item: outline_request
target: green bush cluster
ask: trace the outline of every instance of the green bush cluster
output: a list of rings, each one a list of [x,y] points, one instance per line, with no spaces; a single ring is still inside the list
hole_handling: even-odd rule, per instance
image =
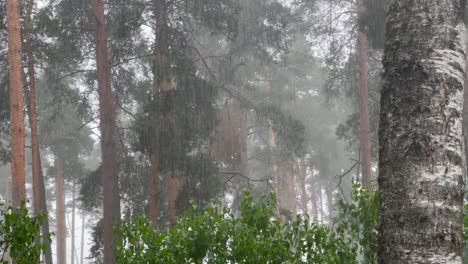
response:
[[[44,251],[47,244],[43,243],[44,239],[50,239],[50,237],[43,237],[40,233],[40,228],[43,222],[43,215],[30,216],[24,202],[23,202],[19,208],[7,207],[3,204],[0,204],[0,264],[7,264],[7,254],[13,259],[15,264],[24,264],[39,263],[40,255]]]
[[[338,264],[343,263],[350,264],[357,263],[358,246],[345,238],[348,234],[339,229],[331,229],[327,226],[318,224],[298,215],[293,221],[285,223],[278,221],[274,216],[274,197],[262,198],[259,202],[255,202],[251,195],[247,193],[241,204],[240,216],[235,217],[226,207],[212,206],[201,212],[196,213],[194,206],[177,225],[166,231],[159,232],[143,217],[137,219],[122,222],[119,228],[120,241],[117,247],[116,254],[117,262],[121,264],[136,263],[162,263],[166,264],[193,263],[223,264],[228,263],[249,263],[256,264],[267,263],[278,264],[289,263],[293,264],[308,263],[329,263]]]

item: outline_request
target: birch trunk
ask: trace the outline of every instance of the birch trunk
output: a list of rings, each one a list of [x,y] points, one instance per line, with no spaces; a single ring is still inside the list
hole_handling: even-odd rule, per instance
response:
[[[462,262],[463,245],[462,230],[464,186],[463,175],[464,154],[463,149],[462,120],[463,94],[465,75],[465,27],[463,23],[463,0],[406,0],[391,2],[388,14],[386,48],[384,58],[384,68],[379,137],[380,144],[379,181],[380,218],[381,222],[379,233],[379,263],[409,263],[416,264],[445,263],[458,264]]]

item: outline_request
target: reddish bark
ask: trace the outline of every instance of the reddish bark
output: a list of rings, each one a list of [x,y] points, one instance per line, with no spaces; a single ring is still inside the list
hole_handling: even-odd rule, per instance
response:
[[[104,263],[109,264],[115,263],[114,248],[115,241],[114,230],[115,225],[120,216],[120,204],[116,156],[115,139],[114,141],[116,126],[114,99],[111,88],[111,77],[108,53],[107,35],[105,22],[104,7],[104,0],[93,0],[93,9],[96,26],[96,58],[100,119],[101,140],[102,160],[102,168],[103,202],[104,218],[103,216],[104,234]]]
[[[12,184],[12,206],[19,206],[22,201],[26,200],[25,179],[25,131],[23,107],[24,107],[24,96],[22,70],[22,48],[19,15],[19,4],[17,0],[7,0],[6,4],[8,28],[8,56],[9,76],[10,98],[10,115],[11,137],[11,162]]]
[[[168,183],[168,193],[167,191],[168,199],[168,216],[169,224],[172,226],[176,224],[177,222],[177,211],[176,204],[181,188],[181,184],[180,179],[175,168],[174,167],[171,171],[170,177]]]
[[[304,160],[303,162],[298,164],[300,171],[299,183],[300,187],[301,195],[301,205],[303,213],[307,216],[309,215],[308,204],[308,197],[306,189],[307,169],[307,167]]]

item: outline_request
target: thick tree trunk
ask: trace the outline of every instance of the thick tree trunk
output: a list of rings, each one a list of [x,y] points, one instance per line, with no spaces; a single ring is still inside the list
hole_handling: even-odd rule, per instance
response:
[[[387,24],[387,36],[384,60],[384,68],[379,137],[380,142],[379,183],[380,217],[381,221],[379,233],[379,263],[416,263],[460,263],[463,250],[462,230],[463,226],[463,200],[464,196],[462,114],[465,71],[465,27],[463,23],[462,0],[415,0],[413,1],[391,1]]]
[[[104,236],[104,264],[115,264],[114,247],[116,238],[114,234],[114,230],[116,222],[120,217],[120,199],[119,192],[115,142],[116,118],[114,98],[111,88],[111,74],[108,55],[107,35],[105,22],[104,7],[104,0],[93,0],[93,8],[96,26],[96,57],[99,103],[101,139],[102,159],[102,170],[103,200],[104,218],[103,216]]]
[[[170,177],[168,183],[168,193],[167,191],[168,199],[168,216],[169,224],[172,226],[176,224],[178,219],[176,203],[181,189],[181,185],[179,177],[175,168],[171,169]]]
[[[24,105],[24,97],[22,71],[22,49],[19,16],[19,5],[18,0],[7,0],[6,4],[8,29],[8,55],[9,77],[10,99],[10,115],[11,137],[11,162],[12,184],[12,205],[16,207],[20,205],[21,201],[26,200],[25,179],[25,131],[23,107]]]
[[[159,161],[157,154],[152,154],[150,160],[151,171],[149,191],[149,211],[150,219],[154,225],[157,225],[159,217],[158,196],[159,174],[159,169],[158,165]]]
[[[362,154],[361,165],[363,187],[368,188],[372,185],[371,156],[371,150],[370,127],[369,121],[368,92],[368,43],[366,34],[364,21],[365,13],[364,0],[357,0],[358,16],[359,21],[358,42],[359,70],[359,100],[360,128],[359,132],[360,138],[360,145]]]
[[[55,162],[56,174],[56,246],[57,264],[66,264],[66,234],[65,211],[65,205],[64,182],[64,163],[60,158],[56,158]]]

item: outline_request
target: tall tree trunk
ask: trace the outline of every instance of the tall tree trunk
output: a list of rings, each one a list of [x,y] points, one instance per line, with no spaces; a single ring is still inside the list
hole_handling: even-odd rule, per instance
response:
[[[364,0],[357,0],[358,18],[359,22],[358,41],[359,71],[359,100],[360,128],[359,132],[360,136],[360,144],[362,155],[361,163],[362,167],[362,181],[363,187],[368,188],[372,185],[371,156],[371,145],[370,132],[369,115],[368,98],[369,100],[368,91],[368,42],[365,30],[365,11]]]
[[[168,216],[169,224],[172,226],[176,224],[177,224],[177,209],[176,204],[179,194],[181,187],[181,185],[179,177],[175,168],[171,169],[170,177],[168,183]]]
[[[153,12],[156,24],[154,50],[155,54],[153,64],[153,99],[159,103],[160,94],[172,90],[170,79],[170,64],[168,58],[167,33],[167,4],[165,0],[155,0]],[[149,211],[150,219],[156,226],[159,216],[158,184],[159,186],[159,166],[161,154],[159,150],[161,148],[157,145],[153,145],[150,157],[151,174],[149,188]],[[158,139],[159,141],[159,131],[154,131]],[[154,114],[161,116],[160,112]]]
[[[299,170],[300,170],[299,181],[301,196],[301,207],[304,214],[304,215],[309,216],[308,203],[308,197],[306,189],[307,172],[307,168],[305,160],[301,161],[303,162],[298,162]]]
[[[75,242],[75,212],[76,208],[75,193],[75,182],[73,182],[72,185],[72,214],[71,233],[71,259],[70,263],[73,264],[74,264],[76,255]]]
[[[85,226],[85,213],[86,212],[82,211],[82,219],[81,236],[81,241],[80,258],[80,264],[84,264],[84,244]]]
[[[158,198],[159,170],[158,164],[159,162],[158,154],[152,154],[150,158],[151,174],[150,178],[149,193],[149,211],[150,219],[154,225],[157,225],[159,216]]]
[[[114,229],[116,222],[120,217],[120,198],[119,193],[115,141],[116,123],[114,99],[111,88],[111,74],[108,55],[107,33],[106,30],[104,10],[104,0],[93,0],[93,9],[96,26],[96,57],[99,103],[101,139],[102,161],[103,206],[104,214],[103,220],[104,232],[104,264],[115,264],[114,247],[116,237],[114,234]]]
[[[320,220],[323,224],[324,220],[324,209],[323,196],[322,189],[319,185],[317,189],[317,190],[320,203]]]
[[[37,214],[41,212],[41,203],[39,183],[40,173],[39,147],[38,138],[38,128],[36,108],[36,84],[35,71],[33,57],[33,52],[31,42],[30,30],[31,22],[31,16],[34,4],[34,0],[29,0],[27,6],[27,12],[25,22],[25,43],[27,54],[29,82],[28,84],[29,88],[29,95],[28,116],[30,124],[31,134],[32,156],[32,168],[33,190],[33,202],[34,212]]]
[[[56,158],[55,162],[56,174],[56,230],[56,246],[57,264],[66,264],[66,233],[65,210],[65,204],[64,181],[64,162],[60,158]]]
[[[36,81],[33,54],[33,49],[31,43],[30,29],[31,23],[31,17],[34,4],[34,0],[28,0],[27,12],[25,22],[25,44],[27,52],[29,83],[29,93],[28,116],[31,131],[32,157],[32,167],[33,189],[33,200],[34,212],[37,214],[41,213],[44,215],[44,219],[42,227],[42,234],[46,235],[50,233],[49,231],[48,214],[45,193],[44,179],[42,171],[40,156],[38,136],[38,127],[36,107]],[[50,242],[46,239],[42,242],[46,244],[46,249],[44,253],[44,259],[46,264],[52,264],[52,252],[50,246]]]
[[[468,125],[468,89],[465,87],[468,87],[468,70],[465,71],[464,94],[463,115],[462,121],[463,127],[464,142],[465,158],[465,174],[467,174],[468,175]],[[466,48],[465,53],[468,54],[468,34],[465,34],[465,42]],[[466,59],[465,64],[465,69],[468,69],[468,59]],[[466,27],[466,22],[467,24],[466,18],[468,14],[465,14],[465,29]],[[467,9],[465,9],[465,12],[467,12]]]
[[[22,49],[19,16],[19,5],[18,0],[7,0],[6,4],[8,29],[8,57],[10,100],[10,115],[11,137],[11,162],[12,184],[12,205],[16,207],[20,205],[21,201],[26,200],[25,179],[25,131],[23,107],[24,105],[24,97],[22,73]]]
[[[379,237],[379,264],[393,263],[449,263],[456,264],[462,262],[463,245],[462,230],[464,189],[463,172],[463,140],[461,120],[462,114],[465,71],[465,27],[463,23],[463,1],[413,0],[415,1],[391,1],[387,23],[387,35],[384,59],[384,68],[379,137],[380,145],[379,178],[380,222]]]

